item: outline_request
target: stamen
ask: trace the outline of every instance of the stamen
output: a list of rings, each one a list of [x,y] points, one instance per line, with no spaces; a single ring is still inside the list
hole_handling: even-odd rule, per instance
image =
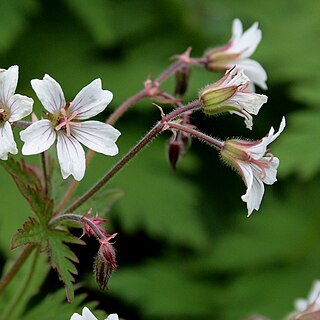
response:
[[[78,112],[79,111],[73,111],[73,113],[68,117],[68,116],[64,107],[60,111],[60,112],[63,117],[63,121],[56,126],[55,129],[57,131],[61,130],[64,126],[65,127],[67,136],[70,137],[71,135],[71,130],[70,126],[72,125],[76,126],[80,126],[80,123],[76,123],[71,121],[77,116]]]

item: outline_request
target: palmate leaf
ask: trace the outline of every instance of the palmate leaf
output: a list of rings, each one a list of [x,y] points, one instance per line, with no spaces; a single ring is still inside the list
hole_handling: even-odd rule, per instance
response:
[[[51,217],[53,208],[53,201],[47,197],[43,191],[39,173],[37,168],[26,164],[23,160],[20,163],[12,158],[10,158],[6,161],[1,161],[0,163],[4,168],[13,178],[19,190],[23,196],[28,202],[32,210],[37,216],[40,222],[44,225],[48,223]]]
[[[46,296],[43,300],[30,310],[30,308],[27,312],[23,317],[24,320],[32,320],[36,319],[47,320],[63,320],[70,319],[71,315],[76,312],[81,314],[82,307],[86,306],[100,319],[105,318],[105,313],[98,310],[94,310],[97,304],[97,303],[93,301],[84,303],[86,304],[84,306],[83,302],[87,296],[84,294],[80,294],[76,295],[72,305],[65,302],[63,290],[59,290],[55,292]],[[48,310],[55,310],[52,312],[48,312]]]
[[[49,257],[50,263],[53,268],[57,270],[60,280],[65,284],[67,298],[70,303],[74,297],[73,283],[74,279],[73,274],[77,274],[77,270],[73,262],[78,262],[77,257],[67,245],[67,243],[80,244],[84,244],[84,242],[65,231],[48,228],[31,217],[27,222],[25,222],[22,229],[19,229],[12,239],[11,246],[13,248],[28,244],[37,244],[41,245],[43,251],[46,251]]]

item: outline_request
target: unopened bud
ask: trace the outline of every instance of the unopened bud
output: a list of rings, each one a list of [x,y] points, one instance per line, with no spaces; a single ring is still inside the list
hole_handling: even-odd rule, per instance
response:
[[[169,161],[173,169],[176,170],[176,166],[178,161],[180,160],[184,153],[184,144],[181,140],[173,139],[175,140],[170,140],[169,143],[168,153]]]
[[[191,71],[190,67],[186,66],[184,66],[175,73],[175,92],[174,90],[175,95],[179,97],[183,97],[185,94],[188,88],[188,85]]]
[[[240,53],[233,53],[227,52],[227,48],[228,49],[230,45],[227,45],[220,48],[209,50],[205,53],[205,67],[210,71],[218,72],[228,70],[230,65],[240,57]]]
[[[218,88],[214,85],[210,85],[200,92],[199,98],[203,103],[205,113],[209,115],[213,115],[222,113],[230,111],[231,107],[223,104],[226,100],[232,97],[236,92],[238,87],[236,86],[231,86],[222,88]]]
[[[101,290],[105,290],[107,288],[108,282],[110,278],[113,271],[117,269],[117,266],[115,258],[115,251],[112,245],[109,241],[112,238],[116,236],[116,234],[114,234],[109,237],[100,240],[100,247],[95,260],[94,270],[95,274],[96,280]]]

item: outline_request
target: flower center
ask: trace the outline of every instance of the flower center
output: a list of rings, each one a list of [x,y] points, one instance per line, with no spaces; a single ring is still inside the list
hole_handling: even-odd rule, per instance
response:
[[[255,165],[255,167],[259,170],[258,175],[261,180],[263,180],[266,176],[266,170],[270,168],[270,161],[271,163],[273,159],[273,155],[268,153],[267,156],[268,156],[271,158],[267,160],[258,160],[251,158],[249,160],[250,163]]]
[[[78,111],[73,111],[69,116],[67,113],[65,108],[62,108],[60,111],[60,116],[55,127],[56,132],[57,131],[61,130],[65,130],[68,137],[72,136],[71,135],[71,126],[80,126],[80,123],[71,121],[76,118],[76,116],[78,113]]]
[[[4,122],[8,121],[8,120],[10,116],[10,111],[5,105],[1,104],[0,105],[0,123],[4,123]]]

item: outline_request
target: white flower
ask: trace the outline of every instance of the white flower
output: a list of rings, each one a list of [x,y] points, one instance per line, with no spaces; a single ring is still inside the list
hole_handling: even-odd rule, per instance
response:
[[[267,89],[266,81],[267,79],[267,74],[263,67],[256,61],[248,58],[253,54],[261,40],[262,36],[261,30],[258,27],[258,23],[256,22],[247,30],[243,32],[242,22],[238,19],[234,19],[232,27],[232,36],[228,43],[224,46],[216,49],[210,50],[206,53],[207,63],[207,68],[216,71],[229,69],[235,66],[244,70],[252,82],[264,89]]]
[[[305,311],[308,307],[312,305],[317,308],[314,309],[320,310],[320,281],[318,280],[317,279],[314,283],[310,293],[307,299],[303,299],[301,298],[296,300],[295,303],[295,307],[296,311],[301,312]]]
[[[267,136],[258,141],[249,141],[237,139],[228,140],[224,143],[224,147],[221,151],[221,156],[226,162],[235,167],[244,180],[247,187],[247,192],[240,198],[247,203],[248,215],[249,217],[254,209],[258,211],[264,194],[264,184],[272,185],[276,180],[277,169],[279,165],[279,159],[271,154],[267,153],[269,144],[277,138],[285,128],[285,118],[283,117],[277,134],[272,126]]]
[[[71,316],[70,320],[97,320],[97,319],[91,312],[87,307],[84,307],[82,311],[82,315],[75,313]],[[119,319],[117,314],[111,314],[104,320],[117,320]]]
[[[244,73],[242,69],[237,70],[233,68],[226,72],[225,76],[215,83],[204,88],[200,93],[200,98],[203,102],[204,106],[204,110],[206,114],[211,115],[228,112],[236,114],[243,117],[247,128],[252,129],[252,118],[251,114],[257,115],[262,105],[267,102],[268,97],[264,95],[252,93],[249,89],[250,80]]]
[[[11,123],[20,120],[28,115],[32,112],[33,99],[19,94],[14,94],[17,86],[18,78],[18,66],[10,66],[8,70],[4,69],[0,69],[0,160],[8,160],[8,153],[17,154],[18,150],[12,132]]]
[[[63,92],[59,84],[52,78],[48,75],[45,75],[43,80],[35,79],[30,82],[39,99],[48,112],[46,113],[47,119],[40,120],[32,124],[26,129],[20,133],[20,137],[25,143],[22,149],[22,154],[27,155],[38,154],[50,148],[57,138],[57,153],[62,175],[65,180],[70,174],[78,181],[83,178],[85,171],[85,153],[80,143],[97,152],[112,156],[118,154],[118,149],[115,142],[121,133],[110,125],[97,121],[89,121],[79,122],[79,120],[87,119],[96,115],[103,111],[113,98],[112,93],[107,90],[102,90],[101,80],[98,78],[82,89],[70,103],[66,103]]]

